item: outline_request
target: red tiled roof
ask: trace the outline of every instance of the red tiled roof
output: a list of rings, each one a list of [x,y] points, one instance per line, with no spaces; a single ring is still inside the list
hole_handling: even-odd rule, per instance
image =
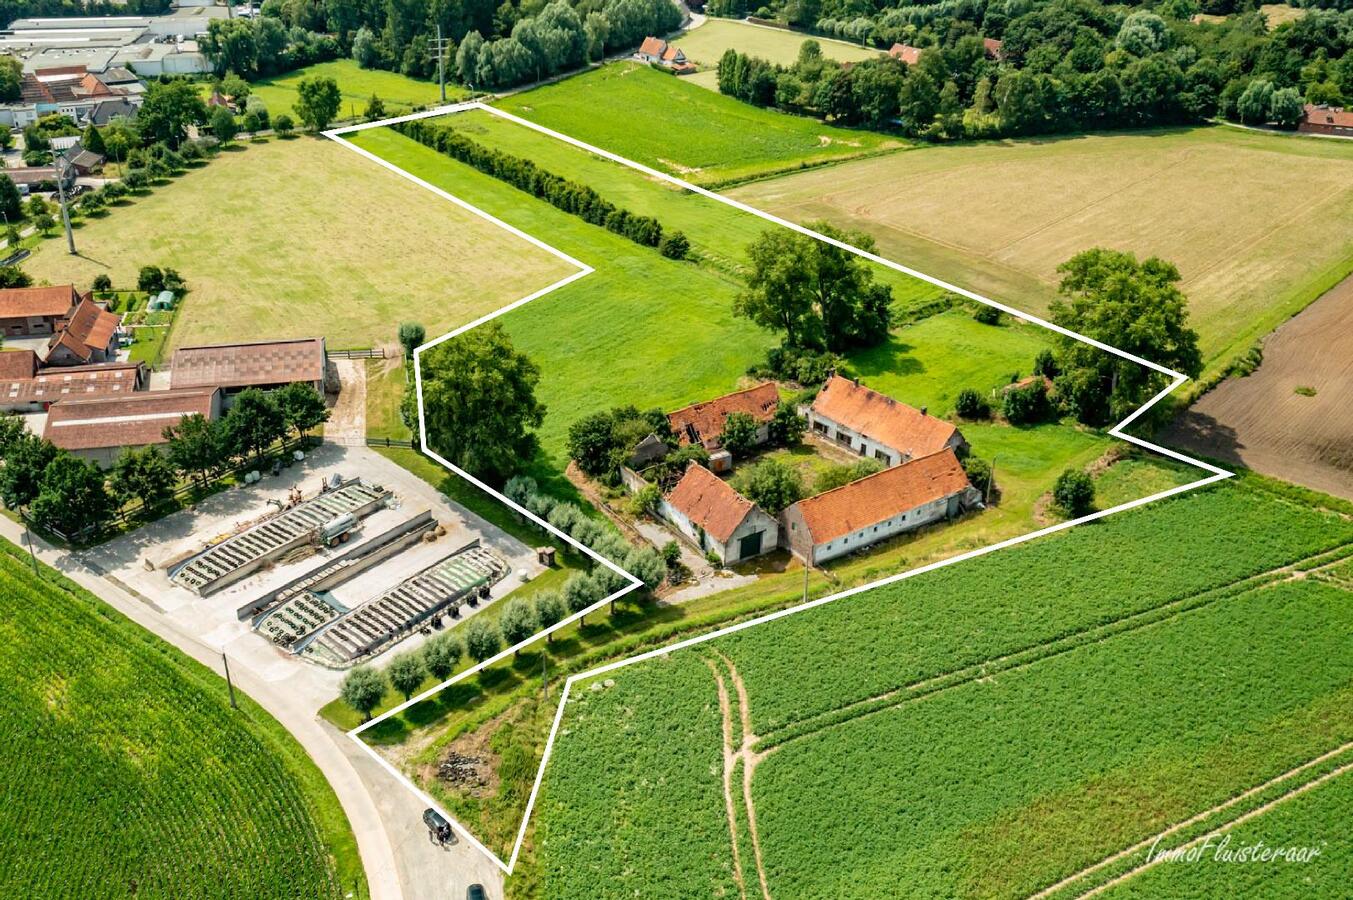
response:
[[[1309,123],[1327,125],[1338,127],[1353,128],[1353,109],[1312,104],[1306,104],[1304,108],[1304,121]]]
[[[691,465],[666,498],[667,502],[717,541],[726,543],[753,508],[754,504],[701,465]]]
[[[37,355],[30,350],[0,351],[0,382],[31,379],[36,373],[37,367]]]
[[[662,55],[667,45],[665,41],[656,37],[648,36],[642,42],[638,52],[643,55],[648,55],[658,57]]]
[[[124,362],[49,368],[27,377],[0,377],[0,406],[16,406],[31,403],[47,403],[68,399],[125,395],[134,391],[143,379],[143,364]]]
[[[886,446],[915,457],[927,456],[944,448],[957,429],[953,424],[932,416],[841,376],[833,375],[813,402],[812,411]]]
[[[744,390],[728,394],[718,398],[689,406],[669,414],[668,420],[682,445],[692,443],[690,431],[695,431],[695,443],[715,439],[722,431],[726,419],[732,412],[743,412],[750,415],[759,422],[768,422],[773,416],[779,402],[779,396],[774,383],[766,382]]]
[[[66,285],[0,289],[0,319],[32,317],[48,317],[59,318],[64,316],[80,301],[80,296],[73,285]]]
[[[78,304],[65,325],[50,341],[49,347],[53,349],[59,345],[67,347],[81,359],[89,361],[96,350],[101,350],[108,347],[121,321],[121,316],[108,312],[86,296]]]
[[[814,545],[821,545],[936,500],[961,492],[970,485],[961,464],[952,450],[946,450],[893,467],[799,502],[794,505],[802,515]]]
[[[53,404],[48,412],[44,436],[60,449],[77,450],[141,446],[164,443],[163,430],[178,424],[185,416],[196,414],[211,417],[213,390],[139,392],[123,397],[110,397],[94,399],[65,399]]]
[[[922,49],[899,43],[895,43],[888,52],[890,56],[903,62],[910,66],[917,65],[922,52]]]
[[[181,348],[173,354],[170,386],[175,389],[183,388],[264,386],[294,382],[318,382],[323,380],[326,357],[323,338],[308,338],[285,341],[260,342]]]
[[[983,44],[986,53],[993,58],[999,59],[1001,57],[1003,44],[1001,40],[990,38],[983,38]]]

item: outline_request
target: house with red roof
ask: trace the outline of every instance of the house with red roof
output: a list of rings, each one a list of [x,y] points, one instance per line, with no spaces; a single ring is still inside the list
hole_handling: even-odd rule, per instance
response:
[[[775,548],[779,540],[779,527],[776,520],[703,466],[690,465],[677,485],[659,502],[659,514],[673,525],[704,554],[712,553],[726,565],[752,558]]]
[[[695,72],[696,68],[679,48],[659,38],[653,36],[649,36],[644,39],[636,53],[636,57],[642,61],[662,66],[670,69],[679,74],[687,74]]]
[[[954,516],[981,503],[981,496],[969,481],[959,459],[950,447],[881,471],[788,506],[781,515],[781,536],[790,551],[812,566],[864,548],[885,539]]]
[[[58,325],[81,302],[82,296],[73,285],[62,285],[0,289],[0,333],[10,337],[51,335]]]
[[[900,43],[895,43],[888,51],[889,56],[910,66],[914,66],[919,62],[923,49]]]
[[[861,456],[877,459],[886,466],[894,466],[948,449],[960,454],[966,451],[967,443],[955,425],[868,388],[854,380],[833,374],[807,410],[807,419],[810,433]]]
[[[1297,128],[1299,132],[1332,136],[1353,137],[1353,110],[1329,105],[1305,104],[1303,116]]]
[[[779,404],[779,395],[774,383],[766,382],[749,388],[685,407],[669,414],[668,421],[681,446],[698,443],[712,452],[720,448],[719,438],[729,415],[736,413],[747,413],[759,424],[755,443],[764,443],[768,438],[768,426]]]
[[[49,366],[80,366],[115,361],[117,354],[121,316],[107,311],[86,294],[59,325],[48,344],[44,362]]]

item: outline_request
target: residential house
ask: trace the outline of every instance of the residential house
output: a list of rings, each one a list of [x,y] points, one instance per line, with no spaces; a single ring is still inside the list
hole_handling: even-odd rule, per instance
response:
[[[807,410],[809,432],[862,456],[875,458],[889,467],[949,449],[962,453],[968,445],[955,425],[863,386],[857,381],[833,374]]]
[[[695,72],[696,68],[679,48],[657,37],[650,36],[645,38],[636,54],[637,58],[643,61],[659,65],[672,70],[678,74],[689,74]]]
[[[73,166],[64,167],[60,174],[55,166],[31,166],[27,167],[6,168],[4,171],[19,189],[21,194],[38,193],[57,190],[57,180],[59,174],[67,189],[73,186],[77,177],[77,173]]]
[[[116,360],[120,339],[121,316],[106,310],[86,294],[59,325],[48,344],[44,362],[49,366],[79,366]]]
[[[63,399],[53,404],[48,412],[43,436],[57,447],[104,466],[111,465],[125,448],[137,449],[166,443],[165,429],[178,425],[183,418],[196,414],[212,420],[220,415],[221,393],[213,388],[188,390],[142,391],[115,397]]]
[[[113,362],[81,366],[39,368],[37,355],[30,351],[0,351],[0,410],[8,412],[41,412],[60,400],[120,397],[144,389],[147,384],[147,370],[143,363]]]
[[[46,67],[26,72],[22,75],[19,100],[0,104],[0,124],[21,128],[36,121],[42,116],[53,113],[67,116],[80,125],[87,123],[93,110],[102,102],[114,99],[124,99],[134,106],[140,106],[140,91],[134,92],[124,84],[112,86],[82,64]]]
[[[983,42],[985,54],[988,58],[998,61],[1003,60],[1003,42],[999,40],[991,38],[983,38]]]
[[[672,490],[659,504],[659,514],[674,525],[680,533],[696,545],[702,553],[712,553],[726,565],[752,558],[776,547],[779,537],[777,521],[703,466],[691,465]]]
[[[750,415],[758,424],[756,443],[764,443],[768,438],[768,426],[779,404],[778,391],[773,383],[767,382],[750,388],[728,394],[712,400],[690,405],[668,415],[668,421],[681,446],[698,443],[713,452],[721,447],[719,439],[728,416],[736,412]]]
[[[902,62],[910,66],[914,66],[918,63],[923,49],[900,43],[894,43],[888,52],[889,56]]]
[[[323,338],[300,339],[229,344],[180,348],[173,354],[170,378],[171,388],[175,390],[220,387],[223,392],[222,402],[228,406],[236,394],[248,388],[270,390],[295,382],[309,383],[320,393],[324,393],[327,364],[327,355]]]
[[[0,333],[11,337],[53,334],[62,320],[84,299],[74,286],[67,285],[0,289]]]
[[[1297,130],[1302,133],[1336,136],[1353,137],[1353,110],[1329,105],[1305,104],[1302,121],[1298,125]]]
[[[813,566],[930,523],[958,515],[962,511],[980,504],[980,494],[972,487],[954,451],[947,448],[936,453],[906,462],[788,506],[781,516],[781,534],[790,551]]]

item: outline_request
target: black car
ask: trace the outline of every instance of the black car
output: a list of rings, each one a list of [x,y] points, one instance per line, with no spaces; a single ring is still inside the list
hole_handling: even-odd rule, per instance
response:
[[[467,890],[467,900],[486,900],[487,895],[482,885],[476,883],[469,886]]]
[[[450,823],[435,809],[429,808],[423,812],[423,820],[433,837],[440,843],[445,843],[454,837]]]

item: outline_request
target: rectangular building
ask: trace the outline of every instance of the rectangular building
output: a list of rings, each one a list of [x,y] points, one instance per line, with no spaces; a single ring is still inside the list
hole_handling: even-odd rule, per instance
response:
[[[806,413],[810,432],[858,455],[875,458],[887,466],[893,466],[947,449],[960,453],[966,450],[967,445],[958,429],[951,423],[865,387],[857,381],[833,374]]]
[[[67,285],[0,289],[0,329],[6,337],[53,335],[58,325],[83,299],[74,286]]]
[[[790,551],[811,565],[817,565],[901,533],[953,516],[980,503],[980,495],[970,484],[962,466],[951,448],[898,465],[789,506],[781,515],[781,532]]]
[[[233,396],[248,388],[275,389],[294,382],[309,383],[322,394],[324,390],[327,356],[323,337],[302,339],[229,344],[180,348],[173,354],[171,372],[171,387],[176,390],[182,389],[221,388],[227,406]]]
[[[213,420],[220,414],[220,392],[213,389],[180,390],[135,392],[124,397],[107,397],[92,399],[64,399],[53,404],[48,412],[43,436],[57,447],[104,466],[111,465],[125,448],[136,449],[166,443],[164,429],[178,425],[184,417],[197,414]]]
[[[779,395],[774,383],[766,382],[747,389],[731,393],[709,401],[693,404],[669,414],[668,420],[681,445],[700,444],[710,451],[719,449],[719,438],[728,416],[736,412],[750,415],[758,424],[756,443],[764,443],[768,438],[768,425],[779,405]]]
[[[60,400],[120,397],[146,388],[147,372],[143,363],[115,362],[81,366],[41,369],[37,368],[37,356],[30,351],[0,351],[0,410],[11,412],[40,412]]]
[[[63,322],[59,323],[46,351],[45,363],[49,366],[80,366],[115,361],[120,341],[121,316],[107,311],[87,295],[81,299]]]
[[[775,548],[779,537],[777,521],[707,469],[698,465],[691,465],[673,489],[659,504],[660,515],[671,523],[703,553],[713,552],[723,563],[730,564],[751,558]]]

